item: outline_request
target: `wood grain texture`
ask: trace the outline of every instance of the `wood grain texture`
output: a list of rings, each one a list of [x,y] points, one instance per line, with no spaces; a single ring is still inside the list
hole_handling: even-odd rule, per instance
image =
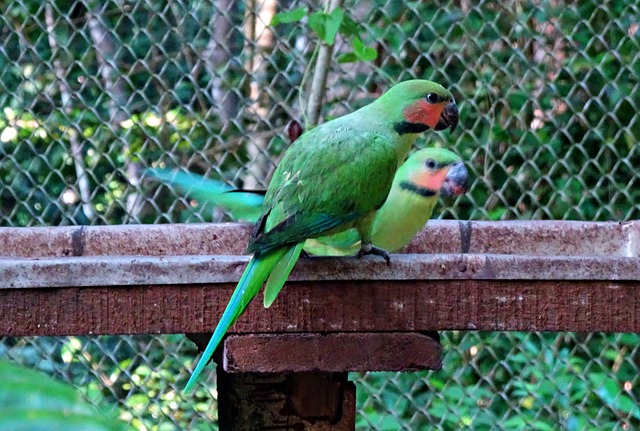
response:
[[[222,362],[225,371],[234,373],[249,372],[272,373],[308,372],[389,371],[413,371],[429,369],[436,370],[441,368],[441,348],[437,334],[431,336],[418,333],[373,332],[369,333],[340,333],[318,334],[301,333],[285,334],[260,334],[232,335],[226,338],[223,345]]]
[[[314,281],[363,281],[446,280],[570,280],[574,281],[617,280],[640,280],[640,265],[637,257],[583,256],[536,256],[497,254],[392,254],[391,265],[382,265],[379,258],[370,256],[362,259],[351,257],[316,257],[304,258],[297,262],[288,280],[305,282]],[[241,256],[215,255],[211,256],[101,256],[33,259],[15,258],[0,259],[0,288],[31,288],[126,286],[188,284],[192,285],[203,284],[237,282],[245,268],[250,257]]]
[[[252,225],[241,223],[217,223],[213,224],[177,224],[16,228],[0,227],[0,256],[11,257],[129,256],[134,255],[158,256],[197,255],[235,255],[244,253]],[[479,253],[557,256],[640,256],[640,221],[622,222],[538,221],[500,221],[496,222],[474,221],[433,220],[404,248],[405,253]]]
[[[640,281],[466,280],[350,281],[327,281],[289,282],[271,309],[263,309],[261,295],[249,305],[246,312],[231,329],[232,333],[355,332],[417,332],[451,329],[526,331],[581,331],[640,332]],[[232,282],[212,285],[146,285],[142,286],[41,289],[0,289],[0,335],[50,335],[208,333],[212,332],[235,286]]]
[[[221,431],[280,430],[329,431],[353,431],[355,427],[355,383],[348,381],[347,373],[289,373],[275,374],[253,373],[230,374],[218,367],[217,372],[219,426]]]

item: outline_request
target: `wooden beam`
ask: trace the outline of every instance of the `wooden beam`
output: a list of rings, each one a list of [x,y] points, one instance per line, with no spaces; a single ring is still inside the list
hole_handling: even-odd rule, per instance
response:
[[[640,319],[636,312],[640,303],[640,222],[614,223],[545,222],[437,222],[427,227],[405,251],[436,254],[395,254],[389,267],[377,258],[302,258],[275,304],[269,311],[262,308],[260,299],[251,304],[230,332],[239,333],[282,333],[417,332],[451,329],[555,331],[599,331],[640,332]],[[184,225],[0,229],[0,290],[0,335],[140,334],[157,333],[210,333],[214,328],[249,257],[239,255],[249,226],[240,224]]]
[[[0,227],[0,256],[14,257],[124,256],[237,255],[244,253],[251,228],[250,224],[232,223],[213,224],[177,224],[14,228]],[[425,227],[402,252],[418,254],[483,253],[552,256],[640,256],[640,221],[623,222],[533,221],[517,221],[497,222],[433,220]]]
[[[451,329],[471,330],[640,332],[640,281],[480,280],[440,280],[354,281],[342,280],[332,282],[316,281],[287,283],[280,296],[270,309],[263,309],[261,297],[249,305],[245,313],[231,329],[232,333],[352,332],[417,332]],[[41,289],[0,289],[0,335],[14,336],[189,333],[211,333],[235,286],[232,282],[213,285],[148,285],[142,286]]]
[[[441,368],[441,348],[437,332],[430,335],[416,333],[380,332],[372,333],[338,333],[316,334],[303,333],[283,334],[260,334],[232,335],[226,338],[223,345],[221,362],[225,371],[233,373],[251,372],[268,373],[372,371],[413,371],[429,369],[436,370]],[[210,334],[203,337],[208,341]]]
[[[570,280],[574,281],[597,280],[640,280],[640,266],[637,258],[601,256],[533,256],[490,254],[438,254],[432,255],[394,254],[390,266],[377,257],[354,258],[350,257],[319,257],[301,258],[288,279],[293,282],[327,281],[371,281],[472,280]],[[25,258],[12,258],[0,259],[0,289],[7,288],[96,287],[190,284],[214,284],[237,283],[249,259],[248,256],[215,255],[211,256],[101,256],[29,259]]]

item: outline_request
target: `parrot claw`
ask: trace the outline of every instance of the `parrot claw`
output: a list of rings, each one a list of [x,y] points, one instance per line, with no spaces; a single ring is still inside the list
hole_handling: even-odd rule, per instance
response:
[[[390,265],[391,260],[388,252],[383,249],[375,247],[370,244],[366,244],[361,247],[356,256],[359,259],[366,255],[375,255],[380,256],[384,258],[388,265]]]

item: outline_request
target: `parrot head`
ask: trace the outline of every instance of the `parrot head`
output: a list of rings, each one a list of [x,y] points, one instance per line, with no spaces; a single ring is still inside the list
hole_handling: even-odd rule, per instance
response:
[[[393,115],[397,120],[394,125],[394,129],[401,135],[408,133],[420,133],[430,129],[439,131],[448,128],[454,131],[458,123],[458,109],[451,92],[435,82],[424,80],[408,80],[395,85],[384,94],[379,99]]]
[[[429,148],[418,151],[410,156],[400,169],[397,176],[400,180],[400,188],[426,197],[437,196],[449,197],[461,195],[466,192],[468,183],[468,172],[461,160],[456,154],[446,149],[438,148]]]

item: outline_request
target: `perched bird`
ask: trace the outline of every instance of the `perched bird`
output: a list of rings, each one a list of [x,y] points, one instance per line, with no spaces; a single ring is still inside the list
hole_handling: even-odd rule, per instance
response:
[[[354,227],[360,240],[359,257],[369,254],[379,255],[391,262],[387,252],[372,245],[373,224],[375,213],[384,203],[390,190],[396,171],[404,160],[418,133],[431,129],[438,130],[455,129],[458,121],[458,110],[451,93],[439,84],[424,80],[411,80],[397,84],[372,103],[352,113],[325,123],[303,134],[288,148],[273,175],[265,196],[260,216],[251,235],[247,250],[254,254],[243,274],[206,348],[185,388],[185,392],[190,392],[201,372],[229,328],[237,319],[265,281],[264,304],[268,308],[275,299],[298,258],[307,239],[341,232]]]
[[[374,246],[390,251],[396,251],[407,245],[413,237],[429,220],[439,197],[457,196],[466,192],[468,172],[461,160],[456,154],[446,149],[438,148],[426,148],[416,152],[407,159],[397,171],[389,194],[384,204],[375,214],[373,225],[372,242]],[[199,205],[223,208],[234,220],[255,222],[259,217],[265,191],[251,191],[236,189],[219,181],[204,178],[194,174],[164,169],[149,169],[147,174],[182,190],[197,201]],[[351,255],[359,250],[359,236],[354,228],[336,234],[306,240],[303,250],[311,255],[336,256]]]
[[[396,251],[408,244],[418,231],[422,229],[430,219],[439,197],[459,196],[467,191],[468,171],[459,157],[447,149],[429,148],[418,151],[410,156],[397,171],[390,192],[384,204],[375,214],[372,229],[372,242],[374,246],[390,251]],[[303,250],[316,255],[350,255],[357,251],[360,245],[357,233],[353,228],[330,236],[325,236],[307,240]]]

